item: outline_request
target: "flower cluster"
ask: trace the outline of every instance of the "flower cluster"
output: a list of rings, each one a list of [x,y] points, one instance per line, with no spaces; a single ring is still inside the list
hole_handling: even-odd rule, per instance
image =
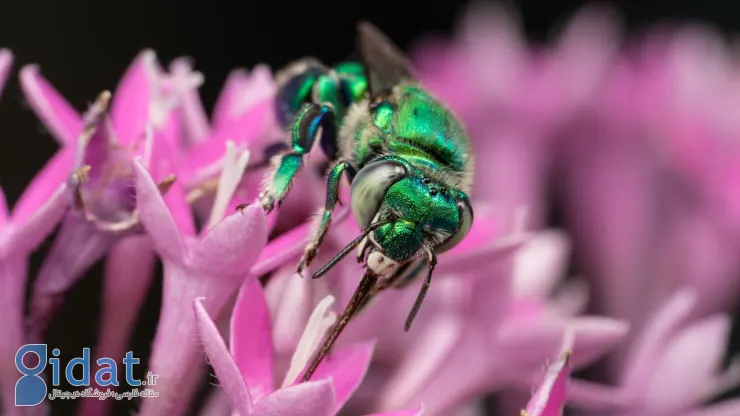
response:
[[[165,69],[151,50],[138,54],[113,91],[89,91],[94,104],[80,113],[30,64],[20,69],[18,79],[31,108],[59,144],[59,149],[9,211],[0,203],[0,314],[5,328],[0,333],[0,397],[5,415],[43,414],[46,406],[15,407],[16,351],[26,343],[42,343],[69,290],[98,260],[106,259],[98,337],[92,356],[123,358],[159,260],[163,268],[163,296],[147,371],[157,375],[156,396],[139,398],[141,416],[222,415],[479,415],[485,396],[498,393],[503,415],[560,416],[566,402],[587,414],[719,416],[739,413],[740,404],[730,401],[702,408],[703,403],[740,383],[740,364],[721,369],[740,268],[733,249],[740,236],[740,204],[733,186],[736,151],[731,141],[740,129],[732,114],[736,70],[716,37],[690,29],[673,29],[649,34],[643,42],[620,46],[614,21],[603,11],[590,9],[574,18],[555,47],[532,48],[520,37],[512,17],[502,11],[476,8],[469,13],[456,40],[426,42],[414,57],[420,81],[454,109],[468,128],[477,161],[473,196],[475,222],[465,241],[439,257],[434,283],[410,333],[403,333],[402,323],[417,294],[413,288],[383,292],[355,317],[309,382],[300,381],[306,365],[352,295],[362,273],[356,263],[344,260],[320,280],[304,279],[295,270],[311,229],[309,216],[323,204],[322,161],[309,161],[281,208],[266,215],[259,203],[237,211],[236,206],[256,200],[275,144],[288,139],[273,113],[276,88],[271,70],[265,66],[231,72],[209,117],[197,93],[204,78],[187,59],[176,59]],[[340,208],[315,264],[323,264],[361,232],[348,209]],[[27,258],[58,227],[50,250],[32,285],[26,306]],[[558,188],[565,227],[549,226],[547,186]],[[111,414],[111,400],[80,400],[78,411],[81,416]],[[193,400],[210,366],[218,383],[201,407]],[[604,366],[607,378],[570,378],[571,371]],[[0,86],[11,71],[11,53],[0,51]],[[584,277],[568,277],[572,253]]]

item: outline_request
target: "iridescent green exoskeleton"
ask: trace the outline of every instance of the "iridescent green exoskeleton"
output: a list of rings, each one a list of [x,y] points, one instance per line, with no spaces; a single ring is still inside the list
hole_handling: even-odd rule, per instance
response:
[[[299,273],[313,260],[330,226],[342,176],[346,175],[351,185],[351,210],[363,233],[312,276],[318,278],[354,249],[358,249],[357,259],[365,265],[366,272],[355,294],[302,378],[307,381],[352,316],[373,296],[383,289],[405,285],[426,268],[428,273],[404,327],[408,331],[428,289],[438,254],[450,249],[464,239],[473,222],[473,213],[467,193],[472,183],[473,160],[468,139],[463,127],[451,112],[416,81],[409,62],[390,41],[373,26],[363,22],[358,25],[358,51],[362,63],[344,63],[331,69],[310,58],[294,63],[277,76],[278,90],[276,104],[279,119],[291,133],[290,148],[272,159],[274,167],[267,178],[259,200],[268,213],[285,198],[307,155],[315,149],[320,149],[334,162],[328,173],[325,205],[318,224],[298,266]]]

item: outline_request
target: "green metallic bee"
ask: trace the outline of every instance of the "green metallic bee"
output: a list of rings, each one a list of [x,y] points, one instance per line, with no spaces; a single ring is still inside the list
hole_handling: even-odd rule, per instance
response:
[[[290,148],[272,158],[274,167],[266,179],[259,201],[268,213],[283,201],[308,154],[318,147],[334,163],[329,171],[325,205],[315,232],[304,253],[298,267],[299,274],[312,262],[330,226],[342,175],[346,175],[351,185],[351,209],[362,233],[315,274],[313,278],[321,277],[352,250],[358,248],[357,260],[365,265],[366,272],[354,295],[304,375],[303,380],[308,380],[353,315],[377,293],[388,288],[405,286],[426,267],[426,278],[405,324],[408,331],[426,295],[439,254],[452,248],[465,238],[473,223],[473,211],[467,194],[472,184],[473,160],[467,135],[462,125],[446,107],[420,86],[407,59],[378,29],[365,21],[358,25],[358,51],[362,63],[351,62],[328,68],[313,59],[304,59],[289,66],[277,76],[276,110],[279,120],[291,134]]]

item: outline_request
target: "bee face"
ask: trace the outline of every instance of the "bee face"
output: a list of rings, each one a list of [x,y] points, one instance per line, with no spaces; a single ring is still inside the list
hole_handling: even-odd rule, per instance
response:
[[[373,220],[390,220],[371,234],[371,240],[376,250],[383,256],[367,260],[379,260],[383,267],[389,267],[393,264],[406,262],[420,254],[425,247],[440,252],[448,250],[461,241],[469,230],[472,223],[472,210],[463,192],[449,188],[442,183],[422,174],[399,158],[385,158],[369,164],[360,171],[353,182],[351,199],[352,209],[358,224],[363,228],[368,227]]]

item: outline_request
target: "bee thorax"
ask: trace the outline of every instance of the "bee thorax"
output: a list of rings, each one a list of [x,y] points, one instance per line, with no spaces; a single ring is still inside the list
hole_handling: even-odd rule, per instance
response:
[[[399,264],[396,262],[385,256],[381,252],[373,251],[368,257],[366,261],[366,266],[372,271],[376,274],[380,276],[387,276],[398,268]]]

